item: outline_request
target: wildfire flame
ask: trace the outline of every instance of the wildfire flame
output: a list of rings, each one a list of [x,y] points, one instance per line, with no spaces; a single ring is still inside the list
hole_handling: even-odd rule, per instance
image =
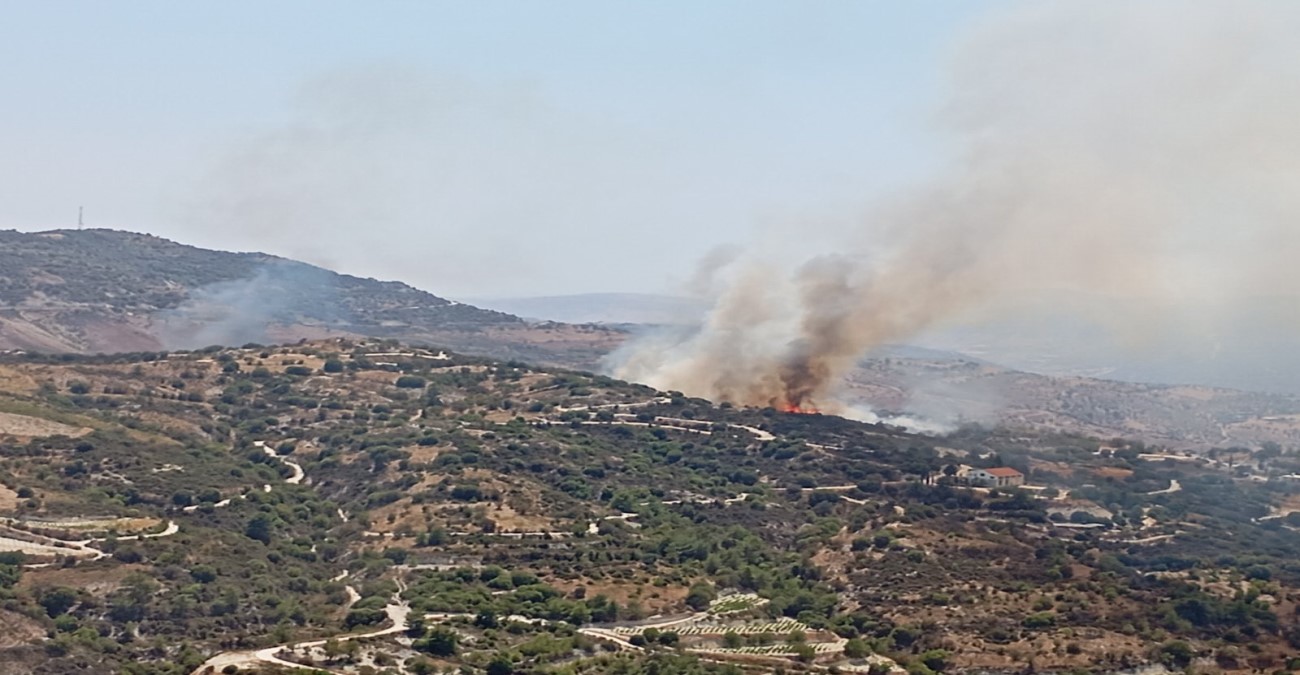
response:
[[[805,407],[795,404],[785,403],[778,406],[778,410],[788,413],[797,414],[821,414],[821,412],[818,408],[812,407]]]

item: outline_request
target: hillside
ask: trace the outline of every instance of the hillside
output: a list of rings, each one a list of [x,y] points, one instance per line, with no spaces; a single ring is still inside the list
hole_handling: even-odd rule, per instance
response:
[[[1006,425],[1042,433],[1061,432],[1103,437],[1120,436],[1195,451],[1270,443],[1300,448],[1300,397],[1199,386],[1144,384],[1095,378],[1039,375],[957,357],[883,358],[864,360],[846,381],[844,396],[877,409],[905,411],[956,427],[964,422]]]
[[[94,357],[6,355],[0,364],[0,674],[91,672],[147,674],[287,672],[304,664],[326,673],[627,673],[903,672],[1111,671],[1150,662],[1181,668],[1197,659],[1231,673],[1281,669],[1299,644],[1298,493],[1287,475],[1300,471],[1300,455],[1275,448],[1199,461],[1125,441],[968,428],[941,440],[831,417],[731,408],[600,377],[379,342],[336,339],[286,346]],[[1025,489],[967,487],[962,477],[997,466],[1017,468],[1030,482]]]
[[[630,335],[617,327],[528,321],[512,315],[447,300],[398,282],[363,279],[260,253],[233,253],[201,249],[150,236],[110,230],[64,230],[41,233],[0,232],[0,349],[80,353],[150,351],[168,348],[199,348],[214,344],[277,343],[328,337],[379,337],[505,359],[591,369]],[[1251,394],[1221,389],[1134,384],[1079,377],[1046,377],[921,350],[895,348],[865,362],[850,378],[845,392],[853,400],[880,409],[923,415],[944,422],[1001,422],[1038,431],[1128,437],[1193,449],[1277,442],[1289,447],[1300,445],[1300,398],[1285,395]],[[645,308],[646,297],[605,294],[593,297],[608,312],[625,305],[630,312]],[[673,304],[651,297],[661,310]]]
[[[469,352],[555,363],[589,365],[590,354],[601,351],[619,336],[609,329],[526,322],[516,317],[447,300],[401,283],[358,278],[266,254],[206,250],[147,235],[109,230],[62,230],[38,233],[0,231],[0,348],[81,353],[138,351],[255,342],[280,342],[331,336],[371,336],[442,345]]]

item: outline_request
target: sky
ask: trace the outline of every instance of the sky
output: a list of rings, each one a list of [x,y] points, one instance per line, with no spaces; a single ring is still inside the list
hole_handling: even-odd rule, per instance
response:
[[[84,206],[86,226],[141,231],[204,247],[271,252],[363,276],[400,280],[449,297],[509,297],[591,292],[678,292],[713,251],[777,234],[782,246],[816,248],[827,223],[850,217],[867,201],[931,171],[945,158],[933,119],[956,44],[1006,3],[962,1],[511,2],[147,1],[3,1],[0,43],[0,228],[31,231],[76,226],[78,206]]]

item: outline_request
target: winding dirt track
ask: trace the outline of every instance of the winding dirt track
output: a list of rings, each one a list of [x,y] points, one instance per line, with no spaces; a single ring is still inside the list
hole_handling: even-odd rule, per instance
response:
[[[409,625],[410,607],[399,597],[406,586],[399,581],[399,589],[384,610],[391,625],[386,628],[363,633],[345,634],[318,639],[282,644],[255,650],[234,651],[218,653],[199,666],[191,675],[212,675],[231,665],[241,668],[252,668],[262,664],[270,664],[293,669],[303,669],[305,665],[281,659],[278,655],[283,650],[309,649],[322,646],[331,641],[344,642],[385,636],[405,632]],[[355,589],[348,586],[349,601],[353,602],[360,597]],[[337,673],[314,665],[311,670],[318,672]],[[340,580],[347,577],[346,572],[335,578]]]

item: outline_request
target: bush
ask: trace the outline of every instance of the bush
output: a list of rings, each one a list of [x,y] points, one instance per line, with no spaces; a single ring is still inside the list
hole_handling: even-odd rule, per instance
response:
[[[345,619],[345,624],[348,629],[355,628],[359,626],[369,626],[381,623],[387,618],[387,614],[381,609],[374,609],[360,608],[351,610],[347,615]]]
[[[935,649],[922,653],[918,659],[930,669],[936,671],[941,671],[945,669],[947,665],[947,660],[951,654],[948,651],[940,649]]]
[[[1028,629],[1043,629],[1051,627],[1055,624],[1055,615],[1048,612],[1040,612],[1028,616],[1022,621],[1022,625]]]
[[[398,377],[394,384],[397,388],[418,389],[426,387],[426,380],[420,377],[411,375],[404,375],[399,377]]]
[[[459,637],[454,630],[444,627],[436,627],[430,631],[425,638],[415,641],[413,645],[415,649],[438,656],[451,656],[457,654]]]
[[[1166,643],[1160,647],[1158,656],[1161,662],[1171,665],[1182,667],[1189,665],[1195,656],[1195,652],[1191,646],[1186,642],[1182,641],[1172,641]]]
[[[708,608],[711,602],[716,596],[715,590],[710,584],[704,583],[698,583],[691,586],[685,601],[688,606],[697,611],[702,611]]]
[[[862,658],[869,655],[873,652],[867,642],[859,638],[849,639],[845,644],[844,649],[845,656],[849,658]]]
[[[456,500],[469,502],[478,501],[483,497],[481,489],[477,486],[469,485],[456,485],[451,491],[451,497]]]

